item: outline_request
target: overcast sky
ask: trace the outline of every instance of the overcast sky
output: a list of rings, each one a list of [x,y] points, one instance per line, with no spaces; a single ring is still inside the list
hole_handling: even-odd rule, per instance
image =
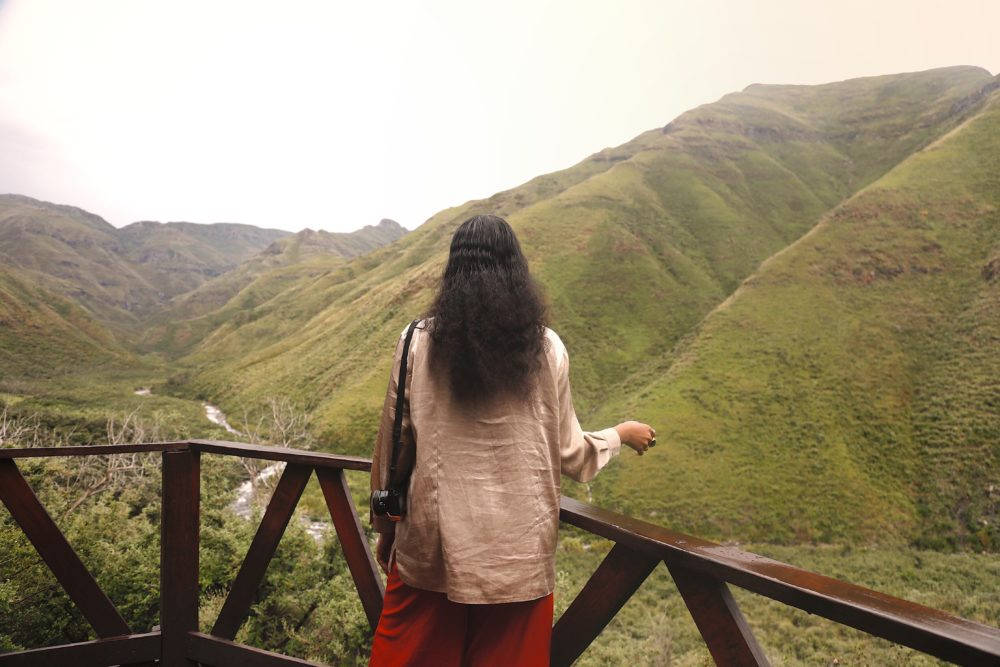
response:
[[[755,82],[808,84],[962,64],[1000,71],[1000,3],[995,0],[805,1],[572,1],[304,2],[89,0],[0,0],[0,190],[83,207],[119,226],[138,220],[236,221],[297,231],[305,226],[343,232],[390,217],[413,229],[440,209],[485,196],[559,168],[667,122],[685,110]]]

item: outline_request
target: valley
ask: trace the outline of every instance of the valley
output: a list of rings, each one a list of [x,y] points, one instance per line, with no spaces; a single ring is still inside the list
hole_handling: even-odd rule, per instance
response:
[[[588,487],[565,481],[564,493],[689,534],[738,545],[995,625],[1000,623],[1000,600],[995,589],[1000,530],[1000,78],[978,67],[952,67],[809,86],[751,85],[577,163],[489,197],[444,209],[410,232],[389,219],[344,235],[306,229],[296,234],[246,225],[139,222],[117,229],[86,210],[0,194],[0,408],[15,419],[35,419],[46,436],[68,443],[106,442],[112,422],[141,424],[145,437],[247,439],[367,456],[373,443],[395,339],[431,301],[455,227],[474,213],[499,213],[514,226],[550,305],[551,324],[568,346],[575,405],[583,427],[595,430],[629,417],[654,424],[661,446],[644,458],[623,453]],[[625,609],[589,655],[594,665],[657,655],[670,664],[698,664],[706,656],[692,625],[665,633],[660,624],[685,614],[663,571]],[[791,663],[876,654],[878,663],[904,663],[913,657],[870,639],[829,634],[812,620],[760,606],[761,640],[789,648]],[[206,492],[214,512],[208,542],[219,550],[212,581],[226,581],[248,528],[229,515],[238,496],[240,521],[254,511],[247,497],[248,474],[272,484],[273,469],[208,468]],[[327,511],[314,481],[307,487],[278,578],[304,577],[310,563],[337,548],[306,532]],[[557,600],[572,598],[607,546],[568,530],[560,547]],[[317,601],[322,623],[346,627],[345,656],[364,622],[357,610]],[[140,517],[156,509],[124,493],[108,503],[121,516]],[[275,616],[303,612],[297,601],[282,598]],[[365,503],[367,479],[350,478],[358,505]],[[262,620],[245,638],[270,636]],[[206,610],[222,602],[210,586]],[[349,584],[341,569],[329,579]],[[635,626],[642,641],[626,641]]]

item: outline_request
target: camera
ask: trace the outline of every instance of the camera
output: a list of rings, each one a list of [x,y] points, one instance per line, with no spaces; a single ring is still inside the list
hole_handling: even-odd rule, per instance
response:
[[[397,489],[392,488],[384,490],[376,490],[371,493],[370,504],[373,515],[378,516],[384,516],[393,521],[398,521],[405,515],[406,503],[406,496],[404,491]]]

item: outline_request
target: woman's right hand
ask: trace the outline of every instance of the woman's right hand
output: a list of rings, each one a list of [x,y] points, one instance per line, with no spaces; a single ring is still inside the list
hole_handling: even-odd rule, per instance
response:
[[[623,444],[627,445],[636,451],[638,455],[642,455],[650,447],[655,446],[656,442],[655,435],[655,430],[647,424],[636,421],[626,421],[616,426],[615,428],[619,435]]]
[[[389,571],[389,560],[391,555],[391,551],[394,541],[394,531],[387,533],[379,533],[377,538],[376,553],[376,560],[383,571],[388,575]]]

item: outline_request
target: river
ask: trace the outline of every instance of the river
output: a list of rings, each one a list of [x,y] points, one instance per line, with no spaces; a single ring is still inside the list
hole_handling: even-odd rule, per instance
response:
[[[257,473],[254,480],[248,480],[242,483],[237,489],[236,498],[230,505],[230,509],[238,516],[244,519],[249,519],[252,514],[255,489],[283,471],[285,465],[284,461],[268,465]],[[222,427],[229,433],[239,436],[245,435],[232,427],[224,413],[216,406],[209,403],[202,403],[206,418],[211,422]],[[300,520],[307,532],[319,543],[325,535],[331,524],[325,521],[312,521],[302,516]],[[135,395],[146,396],[151,396],[151,391],[147,386],[134,390]]]
[[[252,515],[255,489],[283,471],[285,466],[285,462],[278,462],[266,466],[257,473],[254,479],[243,482],[237,489],[236,498],[230,505],[230,509],[238,516],[248,520]],[[205,414],[208,420],[225,428],[227,432],[240,436],[245,435],[232,427],[227,420],[226,416],[218,407],[208,403],[204,403]],[[310,535],[318,542],[322,540],[330,524],[324,521],[312,521],[302,516],[300,521]]]

